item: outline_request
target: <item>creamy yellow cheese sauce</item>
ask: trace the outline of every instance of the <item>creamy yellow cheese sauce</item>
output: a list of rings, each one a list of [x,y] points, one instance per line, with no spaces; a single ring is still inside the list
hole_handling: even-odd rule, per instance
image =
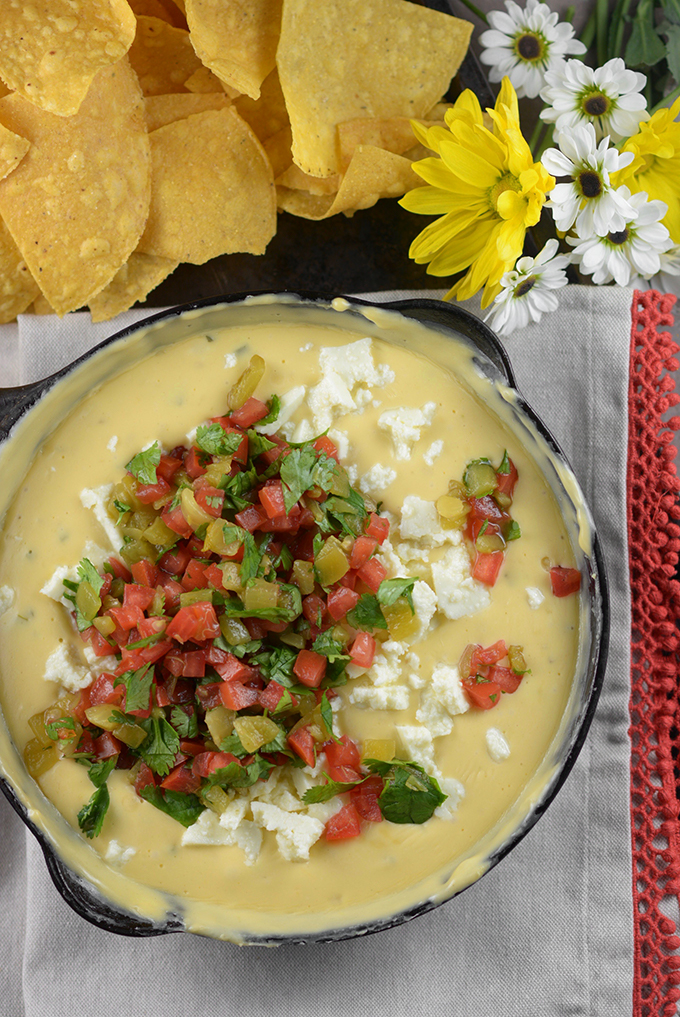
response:
[[[13,606],[0,618],[0,704],[13,743],[0,731],[0,756],[5,773],[66,862],[111,899],[132,912],[161,921],[167,910],[181,912],[187,928],[239,941],[254,936],[304,934],[377,920],[464,886],[486,869],[488,854],[510,836],[555,776],[556,749],[574,712],[573,678],[579,654],[579,597],[553,598],[542,559],[573,566],[575,556],[554,494],[535,461],[535,438],[501,422],[503,400],[494,384],[481,378],[466,347],[378,311],[365,321],[328,309],[300,322],[296,308],[255,302],[239,316],[239,308],[194,315],[108,348],[60,384],[18,428],[0,462],[12,498],[6,512],[0,544],[0,583],[15,590]],[[248,868],[238,847],[181,847],[182,826],[137,797],[124,771],[114,772],[108,781],[113,799],[100,837],[89,843],[77,831],[77,813],[93,791],[85,768],[65,758],[39,779],[41,794],[23,769],[19,755],[32,734],[27,719],[56,700],[58,687],[42,678],[46,659],[61,640],[83,648],[64,608],[38,592],[59,565],[78,563],[88,539],[106,548],[106,539],[93,514],[81,505],[79,491],[118,480],[132,455],[155,439],[170,449],[201,421],[224,412],[226,392],[256,352],[268,366],[258,396],[319,382],[318,348],[344,344],[372,334],[374,360],[391,366],[396,380],[372,393],[381,403],[333,422],[350,437],[349,461],[363,474],[376,462],[395,468],[398,477],[385,491],[384,504],[396,517],[407,494],[435,501],[471,459],[486,455],[498,464],[506,448],[520,472],[512,511],[523,537],[510,545],[487,610],[452,622],[439,615],[436,629],[414,648],[427,675],[438,662],[455,663],[468,642],[488,645],[500,639],[523,646],[531,674],[492,711],[474,710],[455,718],[451,735],[435,739],[437,763],[443,775],[461,781],[466,792],[453,822],[434,818],[423,826],[366,823],[359,839],[333,844],[317,842],[307,863],[288,863],[279,856],[273,834],[266,834],[259,860]],[[407,461],[396,462],[390,436],[376,426],[379,415],[391,407],[420,407],[433,400],[438,408]],[[339,726],[354,739],[392,736],[395,724],[414,724],[420,693],[412,690],[407,711],[360,710],[348,704],[348,685]],[[484,737],[491,725],[501,731],[511,750],[507,760],[493,762]],[[109,866],[102,860],[112,839],[136,852],[122,867]],[[546,596],[539,609],[530,608],[525,587],[538,587]],[[422,455],[437,439],[443,441],[443,453],[429,466]],[[236,353],[237,365],[225,368],[225,354]]]

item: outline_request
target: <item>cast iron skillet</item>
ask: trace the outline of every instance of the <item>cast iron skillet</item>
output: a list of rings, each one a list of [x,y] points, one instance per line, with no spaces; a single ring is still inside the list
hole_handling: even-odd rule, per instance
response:
[[[567,778],[582,747],[594,714],[604,677],[608,646],[609,614],[607,583],[602,549],[597,533],[592,531],[592,556],[588,559],[591,641],[592,645],[583,700],[567,739],[569,747],[556,779],[544,798],[513,834],[489,859],[490,870],[524,837],[545,811]],[[158,924],[129,913],[109,903],[86,881],[74,873],[63,863],[46,837],[30,819],[24,806],[9,783],[0,776],[0,787],[14,809],[39,841],[53,882],[67,904],[81,916],[99,928],[127,936],[144,937],[184,931],[181,915],[169,911],[164,921]],[[375,306],[400,313],[445,334],[451,333],[479,355],[474,358],[486,375],[516,390],[515,377],[507,354],[495,334],[480,320],[460,307],[431,299],[407,299],[377,304],[356,298],[343,298],[360,308]],[[233,294],[190,303],[153,315],[117,333],[50,377],[29,385],[0,390],[0,442],[6,438],[14,424],[53,386],[83,362],[108,345],[156,322],[174,318],[188,311],[241,301],[250,294]],[[248,942],[272,944],[289,943],[331,942],[377,932],[399,925],[431,910],[442,902],[427,901],[413,908],[360,927],[345,928],[302,937],[273,936],[250,938]],[[556,440],[524,399],[518,394],[519,412],[530,420],[558,458],[566,464],[566,459]],[[297,292],[283,297],[298,297],[301,301],[328,304],[335,298],[324,294]]]

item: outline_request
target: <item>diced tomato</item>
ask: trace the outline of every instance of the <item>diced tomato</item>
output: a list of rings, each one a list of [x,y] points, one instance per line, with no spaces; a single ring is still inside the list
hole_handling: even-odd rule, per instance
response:
[[[384,788],[383,778],[374,773],[356,787],[350,790],[350,798],[361,818],[370,822],[380,822],[384,819],[378,803],[378,799]]]
[[[268,465],[270,465],[283,454],[288,454],[291,450],[287,442],[276,435],[272,435],[267,438],[274,443],[275,447],[260,454],[259,458],[263,460]]]
[[[502,659],[507,656],[507,647],[504,640],[499,640],[494,644],[486,648],[477,645],[474,649],[470,663],[470,673],[473,673],[481,667],[483,667],[498,663]]]
[[[514,693],[521,683],[522,675],[518,675],[510,667],[497,666],[493,666],[489,669],[488,676],[489,681],[494,682],[499,685],[502,692],[509,693]]]
[[[255,674],[255,670],[231,653],[212,646],[207,650],[206,659],[225,681],[236,681],[245,682]]]
[[[182,704],[186,707],[185,711],[190,715],[194,708],[188,704],[192,704],[196,695],[194,683],[190,681],[172,675],[168,679],[157,679],[155,688],[157,705],[162,707],[170,705]],[[163,661],[165,665],[168,654]]]
[[[87,640],[92,648],[96,656],[101,657],[110,655],[114,650],[108,640],[93,626],[81,633],[84,637],[87,631]]]
[[[94,757],[98,760],[104,760],[117,755],[121,752],[122,744],[111,732],[105,731],[94,740]]]
[[[220,682],[202,684],[196,686],[195,694],[197,699],[205,710],[214,709],[215,707],[223,705],[221,693],[224,683]]]
[[[339,581],[341,585],[351,590],[354,590],[356,585],[357,579],[357,575],[355,571],[350,570]]]
[[[161,782],[161,788],[187,794],[195,792],[201,786],[201,777],[193,773],[191,767],[186,764],[182,764],[174,768]]]
[[[214,606],[209,601],[199,601],[193,604],[182,606],[166,628],[166,635],[182,643],[190,639],[196,641],[215,638],[221,633]]]
[[[106,563],[116,578],[122,578],[124,581],[129,582],[131,578],[131,573],[121,560],[112,556],[108,558]]]
[[[320,685],[325,675],[327,664],[327,657],[312,650],[302,649],[299,652],[293,667],[293,672],[302,684],[311,688],[315,688]]]
[[[164,572],[176,576],[181,576],[192,557],[191,552],[186,545],[177,545],[171,550],[162,555],[158,562],[159,568]]]
[[[327,456],[335,459],[339,464],[339,456],[337,447],[333,441],[326,435],[322,435],[314,441],[313,446],[316,450],[323,453]]]
[[[339,586],[329,592],[327,600],[327,605],[328,613],[334,621],[338,621],[345,617],[348,612],[355,607],[359,599],[358,593],[344,586]]]
[[[501,688],[498,683],[487,680],[479,681],[473,677],[468,678],[463,678],[461,682],[468,698],[473,705],[485,710],[491,709],[497,705],[500,700],[501,694]]]
[[[303,616],[310,622],[320,627],[327,610],[325,601],[321,597],[316,594],[310,594],[302,599]]]
[[[180,751],[187,756],[195,757],[205,751],[205,746],[203,740],[199,738],[195,739],[180,739]]]
[[[497,473],[497,484],[496,493],[500,493],[512,497],[518,477],[518,472],[513,462],[508,457],[508,473]]]
[[[265,403],[255,397],[249,397],[239,409],[233,411],[230,418],[233,423],[241,427],[246,428],[250,427],[255,423],[268,415],[269,409]]]
[[[229,752],[205,751],[195,756],[192,766],[193,773],[199,777],[206,777],[213,773],[218,769],[226,768],[232,763],[239,763],[238,758]]]
[[[162,498],[171,491],[171,486],[164,478],[160,478],[156,484],[140,484],[135,491],[135,495],[138,500],[144,504],[149,504]]]
[[[193,531],[183,514],[179,504],[175,508],[164,510],[161,516],[162,520],[168,528],[177,533],[182,537],[186,538],[190,537]],[[165,567],[159,562],[161,568]]]
[[[376,558],[370,558],[362,567],[357,570],[357,575],[373,593],[377,593],[380,585],[387,575],[387,571],[384,565]]]
[[[164,610],[169,613],[173,613],[179,608],[181,594],[185,592],[181,584],[165,576],[157,588],[163,593],[164,599]]]
[[[142,586],[135,583],[130,583],[125,586],[124,593],[123,608],[139,608],[142,612],[148,609],[153,601],[156,592],[148,586]]]
[[[359,569],[370,559],[377,549],[378,545],[378,541],[375,537],[368,535],[364,535],[357,537],[351,549],[349,563],[351,569]]]
[[[162,455],[159,464],[156,469],[157,477],[161,478],[171,484],[175,474],[182,465],[183,461],[181,457],[171,454],[169,455]]]
[[[309,561],[314,561],[314,550],[313,545],[314,535],[311,531],[299,535],[293,544],[291,549],[294,559]]]
[[[208,465],[212,458],[196,446],[193,446],[186,455],[184,462],[184,467],[188,475],[194,480],[205,473]]]
[[[212,563],[204,567],[204,576],[209,586],[217,590],[223,590],[223,573],[217,564]]]
[[[577,569],[559,566],[556,566],[550,569],[550,579],[553,594],[557,597],[566,597],[579,591],[581,584],[581,572]]]
[[[477,553],[471,570],[471,574],[473,578],[489,586],[495,585],[504,560],[504,551],[499,550],[484,554]]]
[[[390,527],[389,521],[386,517],[380,516],[375,513],[371,513],[368,525],[365,528],[366,534],[375,538],[381,546],[388,536]]]
[[[119,607],[112,607],[105,613],[111,617],[120,628],[127,631],[137,627],[140,622],[145,618],[141,608],[133,604],[134,605],[123,605]]]
[[[206,659],[205,650],[194,650],[192,651],[186,651],[183,655],[183,668],[182,675],[187,678],[195,678],[205,676]]]
[[[316,760],[315,742],[308,727],[301,727],[287,736],[287,740],[290,747],[308,766],[314,767]]]
[[[262,639],[267,633],[269,631],[264,621],[257,618],[243,618],[242,620],[252,640]]]
[[[130,650],[125,646],[121,648],[121,662],[116,670],[116,674],[121,674],[128,670],[136,670],[145,664],[151,664],[161,659],[172,647],[172,642],[168,639],[164,639],[154,644]]]
[[[337,741],[330,739],[323,743],[323,749],[329,766],[347,766],[359,771],[361,759],[359,749],[356,743],[345,734]]]
[[[125,688],[124,683],[114,687],[115,676],[105,672],[95,678],[88,690],[88,697],[89,701],[88,706],[95,706],[106,703],[118,706],[121,706],[125,697]]]
[[[235,514],[236,523],[244,529],[252,533],[268,520],[267,514],[264,508],[260,505],[253,504],[247,508]]]
[[[192,559],[187,565],[183,576],[181,580],[181,584],[185,591],[191,591],[197,589],[204,589],[208,587],[209,581],[205,575],[206,564],[196,559]]]
[[[280,702],[288,690],[277,682],[272,679],[267,686],[258,693],[258,700],[259,704],[272,713],[276,712]],[[297,698],[290,693],[291,706],[297,706]]]
[[[325,837],[327,841],[337,841],[349,839],[360,835],[361,831],[361,818],[354,805],[351,801],[344,806],[327,821],[325,827]]]
[[[196,501],[201,508],[210,515],[216,518],[221,516],[225,496],[224,491],[206,484],[195,490]]]
[[[220,688],[221,703],[229,709],[237,711],[253,706],[258,702],[258,690],[242,684],[237,681],[224,681]]]
[[[349,651],[349,653],[352,663],[363,668],[368,668],[372,665],[376,649],[376,640],[370,633],[364,632],[358,632]]]
[[[131,567],[132,576],[136,584],[147,587],[156,588],[160,578],[160,570],[147,559],[142,559],[141,561],[133,563]]]
[[[80,756],[93,755],[95,750],[94,740],[90,733],[86,730],[84,730],[79,739],[75,755]],[[75,715],[81,724],[86,719],[78,716],[77,712],[75,712]]]
[[[154,773],[146,763],[142,761],[137,775],[135,779],[134,787],[138,795],[147,786],[156,786],[156,779]]]
[[[244,432],[243,428],[234,423],[232,417],[216,417],[211,419],[211,423],[218,423],[226,433],[231,434],[235,433],[242,435],[242,439],[234,456],[234,460],[242,465],[246,465],[248,458],[248,437]]]

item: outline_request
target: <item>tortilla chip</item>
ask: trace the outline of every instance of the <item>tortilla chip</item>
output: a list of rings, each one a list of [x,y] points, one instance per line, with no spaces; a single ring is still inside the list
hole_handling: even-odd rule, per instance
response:
[[[185,0],[172,0],[176,7],[184,14],[186,14],[186,9]]]
[[[31,2],[3,3],[0,19],[0,75],[8,86],[42,109],[61,116],[70,116],[77,112],[97,72],[121,60],[130,47],[135,35],[135,17],[125,0],[35,0]]]
[[[15,319],[17,315],[25,311],[38,295],[40,291],[6,225],[0,219],[0,324],[4,324]]]
[[[133,252],[126,264],[121,267],[111,281],[89,304],[92,322],[106,321],[127,310],[136,302],[141,301],[177,267],[178,262],[149,255]]]
[[[276,62],[292,126],[294,162],[304,171],[315,176],[330,176],[341,170],[336,144],[336,125],[360,117],[400,117],[423,118],[447,88],[466,51],[472,28],[469,22],[402,0],[323,0],[285,0]]]
[[[357,147],[336,195],[319,196],[302,191],[296,191],[283,187],[277,188],[277,197],[279,208],[305,218],[319,220],[343,212],[351,216],[356,210],[371,207],[382,197],[399,197],[420,183],[420,179],[412,170],[410,160],[370,145]]]
[[[263,142],[263,146],[271,165],[274,178],[275,179],[284,173],[292,164],[292,154],[291,150],[292,138],[290,126],[287,126],[270,137]]]
[[[15,134],[0,124],[0,181],[4,178],[16,168],[30,148],[30,143],[27,139]]]
[[[290,126],[288,113],[276,68],[267,77],[262,85],[260,97],[255,100],[246,95],[241,95],[235,102],[235,107],[240,116],[249,124],[259,139],[263,143],[281,130]]]
[[[28,139],[32,146],[18,167],[0,183],[0,213],[42,291],[59,315],[87,304],[110,280],[137,245],[148,213],[150,193],[150,151],[139,84],[126,58],[113,67],[99,71],[78,113],[66,119],[44,111],[15,94],[0,99],[0,123]]]
[[[138,77],[144,96],[184,92],[188,91],[185,84],[202,66],[192,47],[187,31],[173,27],[166,22],[154,17],[141,16],[137,20],[137,32],[129,53],[130,62]]]
[[[372,145],[397,154],[402,154],[415,146],[416,140],[411,124],[411,119],[406,117],[393,117],[391,118],[360,118],[338,124],[337,129],[340,165],[342,173],[346,171],[355,150],[359,145]],[[420,121],[429,126],[434,126],[430,121]]]
[[[173,0],[127,0],[130,6],[136,16],[152,16],[167,21],[172,26],[187,29],[186,19]]]
[[[159,128],[175,121],[185,119],[189,116],[211,109],[221,109],[229,105],[230,101],[224,92],[205,94],[177,93],[168,95],[148,96],[144,101],[146,116],[147,130],[151,133]]]
[[[275,66],[281,16],[282,0],[186,0],[186,14],[193,45],[202,62],[227,84],[254,99],[259,97],[262,83]]]
[[[323,178],[313,177],[299,169],[296,165],[292,163],[279,177],[276,181],[277,186],[283,186],[290,189],[306,191],[313,195],[325,195],[337,193],[341,182],[341,175]]]
[[[40,316],[55,314],[54,309],[44,296],[43,294],[39,292],[32,304],[26,311]]]
[[[219,93],[226,94],[222,82],[208,68],[201,66],[184,83],[185,87],[189,92],[198,93]]]
[[[221,254],[240,252],[262,254],[276,229],[276,198],[271,166],[262,147],[245,121],[230,106],[220,110],[202,112],[160,128],[149,135],[152,154],[152,197],[148,223],[138,246],[140,252],[200,265]]]

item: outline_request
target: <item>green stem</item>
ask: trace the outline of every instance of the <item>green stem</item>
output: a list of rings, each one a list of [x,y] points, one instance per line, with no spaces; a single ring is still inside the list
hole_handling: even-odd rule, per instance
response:
[[[537,151],[534,156],[535,162],[540,162],[542,155],[546,150],[549,147],[553,144],[554,136],[554,125],[548,124],[548,128]]]
[[[486,15],[473,3],[469,0],[460,0],[461,3],[466,7],[481,20],[484,24],[488,25],[488,21]]]
[[[620,0],[616,7],[613,15],[611,32],[609,34],[610,43],[608,54],[610,59],[618,56],[623,57],[623,53],[621,52],[627,17],[631,2],[631,0]]]
[[[659,110],[665,107],[669,107],[680,95],[680,85],[678,85],[672,92],[667,95],[649,111],[651,116]]]
[[[597,59],[600,66],[606,62],[607,54],[607,35],[609,12],[609,5],[608,0],[596,0],[596,31]]]
[[[590,15],[581,33],[580,40],[585,46],[588,51],[591,47],[595,37],[596,25],[596,10],[594,9]]]
[[[546,128],[545,122],[538,118],[535,125],[531,136],[528,142],[529,147],[532,153],[537,146],[543,132]],[[536,162],[538,160],[534,157]]]
[[[568,23],[572,23],[574,18],[575,10],[575,5],[570,5],[565,12],[563,20]]]

